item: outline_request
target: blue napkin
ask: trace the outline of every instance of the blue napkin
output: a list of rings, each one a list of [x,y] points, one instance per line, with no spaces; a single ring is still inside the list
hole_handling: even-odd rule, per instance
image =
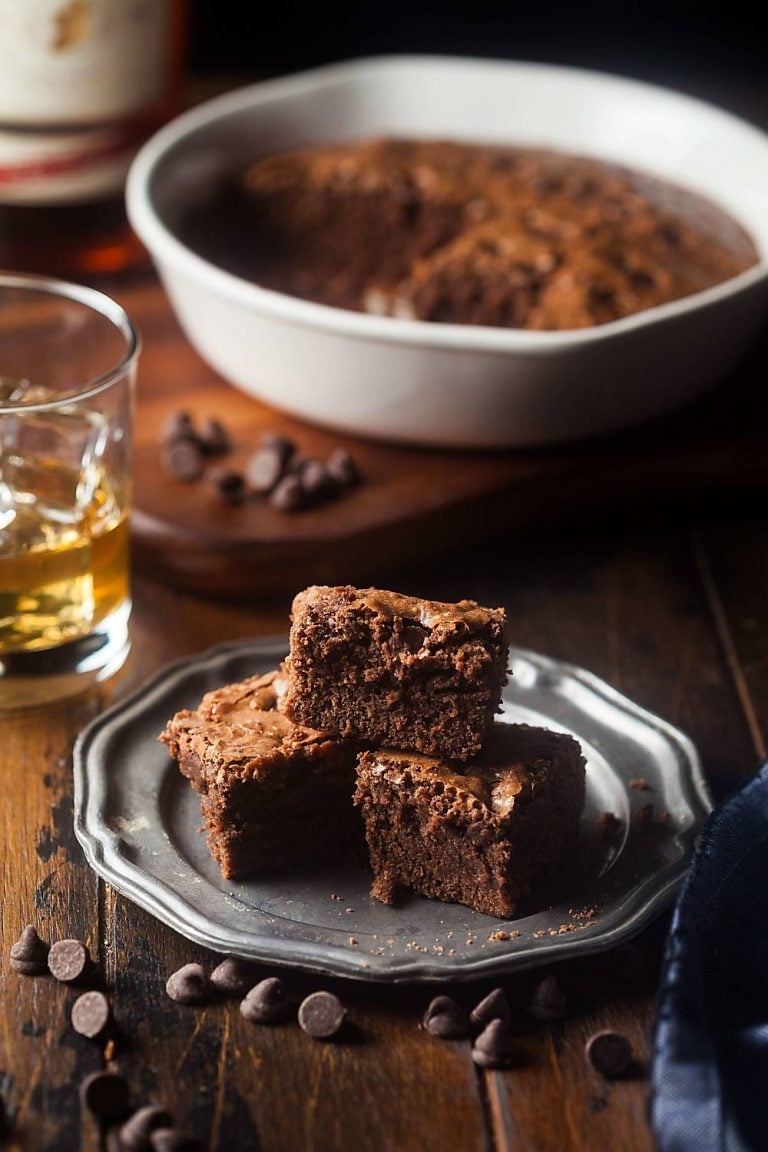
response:
[[[651,1121],[660,1152],[764,1152],[768,1147],[768,762],[756,777],[709,819],[701,833],[691,870],[678,900],[668,940],[660,998],[652,1078]]]

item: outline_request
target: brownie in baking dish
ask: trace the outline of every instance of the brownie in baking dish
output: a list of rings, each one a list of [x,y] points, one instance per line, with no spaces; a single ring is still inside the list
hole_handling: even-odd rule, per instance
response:
[[[160,737],[200,796],[210,850],[226,878],[246,876],[259,871],[291,870],[320,860],[355,859],[364,854],[360,816],[353,806],[356,749],[321,732],[295,725],[276,709],[276,671],[206,693],[197,709],[182,711],[173,716]]]
[[[293,600],[290,654],[285,664],[286,684],[279,708],[295,722],[372,744],[409,749],[462,762],[476,754],[492,724],[507,674],[507,639],[505,610],[484,608],[469,599],[451,605],[369,588],[312,586]]]
[[[521,899],[559,868],[575,844],[585,796],[585,764],[579,744],[570,736],[524,725],[512,725],[497,721],[479,757],[464,766],[390,749],[364,752],[359,756],[355,800],[362,810],[374,882],[371,895],[386,903],[394,903],[404,888],[434,899],[460,903],[495,917],[513,917]]]

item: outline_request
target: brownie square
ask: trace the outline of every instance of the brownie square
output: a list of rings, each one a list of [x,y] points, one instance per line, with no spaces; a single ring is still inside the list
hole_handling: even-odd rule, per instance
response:
[[[293,603],[286,689],[279,707],[293,721],[372,744],[408,749],[459,761],[468,759],[479,751],[499,704],[507,669],[506,617],[503,609],[486,609],[467,599],[456,604],[439,603],[374,589],[313,586],[298,595]]]
[[[200,796],[209,848],[226,878],[246,876],[259,871],[290,870],[313,861],[355,857],[363,849],[361,820],[353,805],[356,749],[321,732],[295,725],[276,709],[276,671],[206,693],[197,709],[181,711],[171,718],[160,737]]]
[[[372,895],[386,903],[394,903],[402,887],[435,899],[464,904],[488,915],[507,918],[514,915],[520,900],[558,868],[575,844],[585,796],[585,764],[579,744],[569,736],[534,727],[496,722],[482,754],[470,764],[459,766],[436,759],[388,749],[364,752],[359,756],[355,802],[361,807],[374,877]]]

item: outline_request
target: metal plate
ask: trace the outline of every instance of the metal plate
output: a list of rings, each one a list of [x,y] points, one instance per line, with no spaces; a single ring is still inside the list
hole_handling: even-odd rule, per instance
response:
[[[592,674],[527,651],[511,649],[513,677],[504,692],[503,718],[570,732],[580,740],[587,760],[587,801],[577,850],[555,886],[537,896],[515,921],[499,921],[464,907],[413,897],[394,909],[370,899],[367,873],[319,868],[307,875],[260,878],[247,883],[223,880],[202,837],[198,799],[156,738],[170,716],[180,708],[195,707],[204,691],[275,667],[287,651],[282,638],[227,644],[167,668],[139,691],[102,714],[83,733],[75,748],[75,829],[91,865],[102,878],[181,934],[214,950],[333,975],[380,981],[453,980],[485,976],[612,947],[635,933],[671,900],[689,864],[696,832],[710,805],[695,748],[681,732],[624,698]],[[598,834],[597,818],[608,810],[622,820],[621,835],[611,844]],[[651,802],[655,818],[641,810]]]

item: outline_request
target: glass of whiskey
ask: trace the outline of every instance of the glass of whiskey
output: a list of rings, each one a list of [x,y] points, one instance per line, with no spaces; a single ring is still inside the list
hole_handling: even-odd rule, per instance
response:
[[[120,306],[98,291],[44,277],[0,273],[0,711],[33,707],[72,696],[117,672],[129,651],[128,621],[130,612],[128,517],[131,499],[131,442],[133,397],[140,340],[134,325]]]

